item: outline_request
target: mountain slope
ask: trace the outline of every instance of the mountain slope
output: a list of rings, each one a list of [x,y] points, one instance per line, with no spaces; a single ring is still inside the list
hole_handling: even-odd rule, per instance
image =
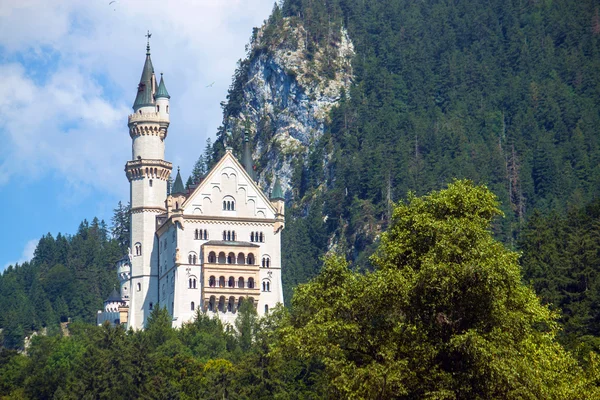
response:
[[[563,211],[571,205],[581,206],[597,196],[600,189],[600,144],[597,132],[600,121],[599,49],[600,15],[594,2],[545,1],[535,2],[493,0],[485,3],[463,0],[453,2],[393,0],[382,1],[336,0],[323,3],[309,0],[287,0],[276,6],[265,26],[255,32],[247,58],[240,63],[224,108],[224,122],[214,146],[215,157],[221,154],[227,131],[231,131],[230,143],[238,147],[245,125],[252,133],[257,171],[263,186],[268,188],[275,173],[280,174],[291,205],[284,256],[288,288],[314,275],[320,254],[335,246],[353,259],[363,258],[389,219],[390,202],[403,199],[409,189],[419,194],[441,187],[454,178],[464,177],[486,183],[499,196],[506,217],[495,224],[496,236],[512,244],[532,209]],[[306,97],[288,94],[299,88],[318,87],[335,80],[340,94],[318,96],[319,90],[304,90]],[[281,65],[282,53],[290,48],[297,62]],[[270,84],[257,84],[257,76]],[[327,107],[319,108],[326,97]]]

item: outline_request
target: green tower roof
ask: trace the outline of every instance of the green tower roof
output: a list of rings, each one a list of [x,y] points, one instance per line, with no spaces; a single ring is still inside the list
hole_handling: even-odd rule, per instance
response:
[[[276,177],[276,178],[270,198],[272,200],[285,200],[280,182],[279,177]]]
[[[178,172],[171,191],[171,195],[180,194],[185,194],[185,190],[184,187],[180,173],[179,166],[178,168]]]
[[[165,85],[164,82],[163,75],[161,72],[161,77],[158,89],[155,95],[155,97],[156,99],[161,98],[165,98],[170,99],[170,95],[169,95]]]
[[[242,153],[242,164],[245,170],[252,179],[254,181],[256,181],[255,173],[253,167],[252,156],[249,143],[249,136],[247,131],[244,136],[243,148]]]
[[[146,58],[137,93],[133,106],[134,111],[136,111],[140,108],[146,106],[154,106],[154,100],[152,90],[152,81],[154,73],[154,69],[152,63],[150,55],[150,47],[148,42],[147,47]]]

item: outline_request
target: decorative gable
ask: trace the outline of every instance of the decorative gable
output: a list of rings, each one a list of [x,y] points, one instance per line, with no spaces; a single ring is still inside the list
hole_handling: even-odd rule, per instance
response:
[[[184,215],[203,215],[244,218],[275,219],[276,211],[270,201],[256,184],[248,175],[242,166],[233,155],[230,150],[223,157],[207,175],[197,188],[193,191],[182,206]]]

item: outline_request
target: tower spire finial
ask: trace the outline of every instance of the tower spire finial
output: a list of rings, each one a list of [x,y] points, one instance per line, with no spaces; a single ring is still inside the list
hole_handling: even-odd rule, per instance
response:
[[[152,35],[149,31],[148,29],[146,36],[145,34],[145,37],[147,37],[147,49],[146,47],[147,53],[145,54],[150,55],[150,48],[149,39],[150,39]]]

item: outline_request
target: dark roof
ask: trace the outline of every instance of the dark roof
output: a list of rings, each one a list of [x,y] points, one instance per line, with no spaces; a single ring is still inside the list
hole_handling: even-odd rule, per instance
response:
[[[161,72],[161,79],[156,93],[155,96],[156,99],[161,98],[165,98],[170,99],[170,95],[169,95],[165,85],[164,82],[163,75]]]
[[[152,78],[154,74],[154,70],[150,56],[149,44],[147,48],[146,58],[137,93],[133,106],[134,111],[136,111],[140,108],[146,106],[154,106],[154,100],[152,90]]]
[[[220,241],[212,240],[207,242],[206,241],[205,245],[214,246],[226,246],[245,247],[260,247],[260,246],[250,242],[236,241]]]
[[[121,302],[122,300],[120,295],[116,289],[117,288],[113,288],[113,290],[109,296],[105,301],[106,302]]]
[[[274,184],[273,189],[271,193],[270,199],[273,200],[285,200],[281,186],[280,182],[279,177],[277,177]]]
[[[181,177],[179,168],[178,167],[177,175],[172,188],[171,191],[171,195],[180,194],[184,194],[185,196],[186,192]]]
[[[246,171],[253,181],[256,181],[255,173],[253,168],[253,164],[252,155],[249,143],[249,136],[247,131],[244,136],[243,148],[242,153],[242,161],[241,163]]]

